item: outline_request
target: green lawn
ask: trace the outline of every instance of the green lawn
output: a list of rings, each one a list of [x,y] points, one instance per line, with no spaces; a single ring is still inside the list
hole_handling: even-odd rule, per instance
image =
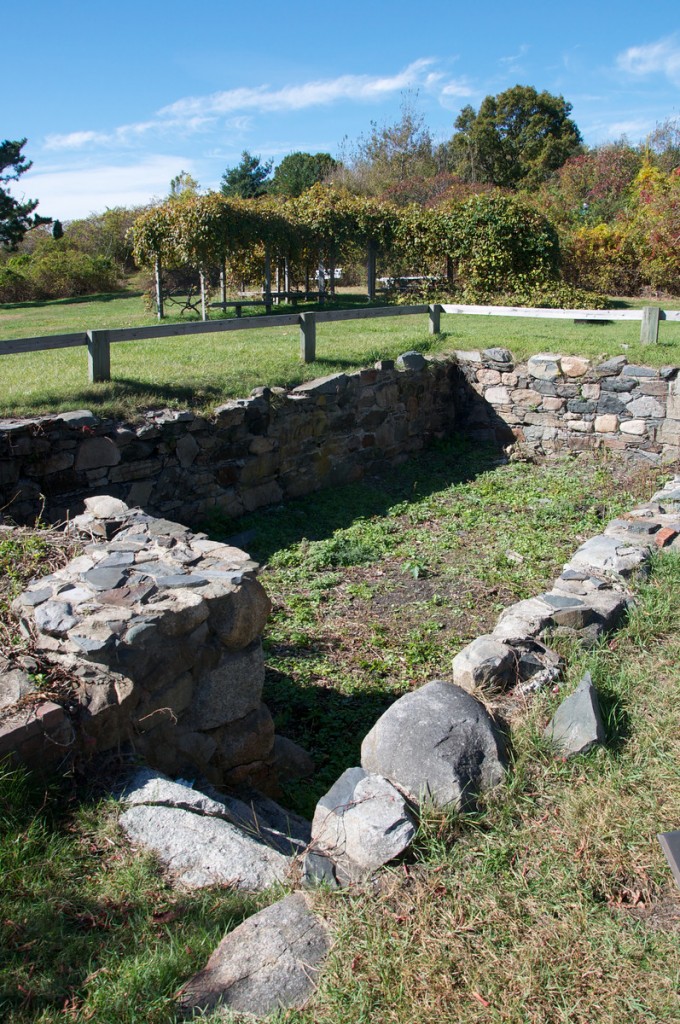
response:
[[[290,1024],[673,1024],[678,1018],[680,898],[655,836],[680,822],[680,754],[677,719],[680,648],[680,556],[668,554],[656,559],[650,580],[637,583],[637,607],[619,633],[586,652],[564,637],[555,639],[568,663],[561,694],[540,693],[514,710],[512,767],[506,782],[467,815],[424,814],[414,848],[403,862],[384,871],[381,884],[315,897],[335,926],[336,941],[318,992],[307,1009],[274,1017]],[[374,483],[356,484],[248,517],[256,555],[266,561],[261,577],[276,606],[266,632],[267,694],[280,731],[304,742],[315,752],[317,777],[295,797],[302,808],[356,759],[360,740],[387,702],[431,677],[449,677],[451,655],[513,600],[540,591],[579,542],[653,492],[661,476],[652,469],[632,471],[606,460],[494,465],[493,452],[447,441]],[[223,887],[192,893],[173,891],[151,857],[134,854],[117,829],[113,802],[102,798],[102,778],[88,762],[47,787],[0,768],[0,1018],[13,1024],[180,1024],[172,994],[206,959],[223,934],[280,893],[247,897]],[[575,685],[588,668],[603,700],[608,744],[566,763],[552,756],[540,734],[556,703]],[[26,552],[5,539],[6,566],[33,574],[37,544],[25,535]],[[18,587],[5,571],[0,592]]]
[[[578,326],[569,321],[442,315],[442,335],[434,340],[428,334],[426,315],[319,325],[317,329],[317,361],[304,365],[299,360],[299,329],[286,327],[175,339],[163,339],[115,344],[112,349],[112,381],[92,386],[87,383],[87,353],[81,348],[7,356],[0,364],[0,416],[21,416],[86,407],[102,415],[134,419],[144,408],[164,406],[191,408],[206,411],[228,398],[247,395],[253,387],[261,385],[293,386],[322,375],[360,367],[381,358],[393,358],[409,348],[429,352],[502,346],[510,348],[519,360],[540,351],[585,355],[596,360],[623,353],[633,362],[663,365],[680,363],[680,323],[661,323],[659,345],[640,347],[638,322]],[[157,323],[138,294],[120,294],[87,299],[0,306],[0,341],[11,338]]]

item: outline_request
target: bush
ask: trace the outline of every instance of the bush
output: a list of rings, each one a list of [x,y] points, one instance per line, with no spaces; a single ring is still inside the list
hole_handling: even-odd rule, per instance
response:
[[[58,244],[37,250],[34,254],[11,258],[0,269],[0,302],[10,302],[75,297],[94,293],[115,291],[119,287],[118,272],[112,260],[105,257],[88,255]]]
[[[0,302],[19,302],[28,300],[31,296],[31,287],[26,275],[26,268],[30,263],[30,257],[22,255],[9,258],[4,265],[0,265]]]
[[[486,288],[477,289],[473,286],[449,288],[442,279],[421,283],[396,298],[398,304],[409,304],[417,302],[505,306],[517,306],[533,308],[580,309],[608,309],[613,305],[606,295],[582,289],[560,280],[552,281],[545,284],[536,284],[530,281],[517,280],[514,289],[489,294]]]
[[[569,283],[579,287],[617,295],[636,295],[641,285],[640,254],[633,238],[625,227],[617,225],[612,226],[602,223],[595,227],[582,227],[567,236],[563,244],[563,273]]]
[[[549,221],[518,196],[499,194],[482,194],[442,211],[444,234],[443,242],[445,253],[452,259],[458,286],[490,298],[495,294],[528,284],[539,285],[557,279],[561,262],[558,235]]]

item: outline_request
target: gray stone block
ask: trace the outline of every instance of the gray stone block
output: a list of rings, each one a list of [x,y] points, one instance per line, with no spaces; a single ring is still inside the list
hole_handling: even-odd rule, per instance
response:
[[[415,822],[403,797],[393,785],[379,775],[369,774],[361,768],[350,768],[345,771],[317,805],[312,824],[312,841],[314,850],[328,857],[350,880],[363,881],[383,865],[401,854],[410,844],[415,834]]]
[[[402,354],[397,358],[396,363],[397,367],[402,370],[423,370],[427,364],[423,355],[415,351],[409,351]]]
[[[472,694],[476,689],[485,690],[504,689],[513,684],[516,677],[516,656],[512,648],[502,643],[490,635],[483,635],[474,640],[455,656],[452,663],[453,683]]]
[[[291,865],[290,859],[259,840],[250,836],[226,820],[191,810],[171,806],[140,804],[129,807],[120,817],[120,824],[131,841],[153,851],[169,872],[182,884],[192,888],[200,888],[213,885],[228,885],[247,891],[260,891],[285,880]]]
[[[586,753],[596,745],[604,743],[605,735],[597,695],[589,672],[587,671],[575,691],[562,702],[544,732],[545,738],[550,741],[561,755],[568,757]]]
[[[365,738],[362,745],[361,764],[366,771],[381,775],[397,786],[415,803],[430,799],[438,806],[453,805],[460,808],[473,806],[477,793],[501,783],[505,770],[505,738],[482,704],[459,687],[443,681],[434,681],[399,699],[385,712]]]

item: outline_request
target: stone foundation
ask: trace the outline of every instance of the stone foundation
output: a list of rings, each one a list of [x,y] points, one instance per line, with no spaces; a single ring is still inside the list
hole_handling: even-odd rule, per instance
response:
[[[511,353],[504,349],[492,349],[479,352],[459,352],[460,367],[466,382],[458,396],[461,426],[480,439],[506,444],[515,442],[546,455],[570,451],[605,449],[624,457],[647,460],[652,463],[672,462],[680,458],[680,380],[678,367],[654,368],[630,364],[623,355],[597,364],[583,358],[544,354],[536,355],[523,364],[514,364]]]
[[[427,361],[417,353],[400,357],[399,369],[387,360],[370,369],[315,380],[292,390],[257,388],[250,397],[224,403],[209,420],[189,412],[159,411],[145,415],[144,422],[132,425],[101,420],[86,411],[22,421],[0,421],[0,503],[7,517],[18,523],[32,523],[40,513],[54,523],[81,512],[86,495],[109,494],[152,514],[195,525],[213,516],[236,517],[262,506],[351,481],[394,464],[423,448],[430,439],[454,432],[456,413],[453,397],[458,371],[454,361]]]
[[[0,721],[0,756],[14,749],[22,761],[38,766],[60,760],[77,751],[84,753],[128,747],[150,765],[172,774],[200,774],[215,784],[232,786],[247,782],[271,790],[277,761],[273,721],[261,698],[265,670],[260,636],[270,608],[269,598],[255,577],[256,564],[241,550],[211,541],[178,524],[153,518],[113,498],[87,498],[88,511],[72,521],[69,528],[84,539],[82,554],[56,573],[36,580],[13,604],[23,632],[33,638],[36,655],[63,669],[76,683],[73,715],[50,703],[42,703],[27,675],[19,670],[2,686],[7,713]]]

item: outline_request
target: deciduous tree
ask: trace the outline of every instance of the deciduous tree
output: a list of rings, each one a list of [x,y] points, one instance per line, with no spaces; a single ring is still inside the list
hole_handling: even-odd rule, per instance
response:
[[[271,192],[288,197],[297,197],[315,184],[323,181],[330,173],[338,168],[338,162],[327,153],[315,153],[296,152],[286,156],[276,168],[274,174],[271,185]]]
[[[533,187],[547,178],[581,147],[582,139],[575,122],[569,117],[572,107],[562,96],[555,96],[545,91],[538,93],[533,87],[517,85],[495,96],[486,96],[477,113],[471,105],[464,107],[455,123],[456,132],[450,144],[456,170],[467,180],[485,182],[508,187]]]

